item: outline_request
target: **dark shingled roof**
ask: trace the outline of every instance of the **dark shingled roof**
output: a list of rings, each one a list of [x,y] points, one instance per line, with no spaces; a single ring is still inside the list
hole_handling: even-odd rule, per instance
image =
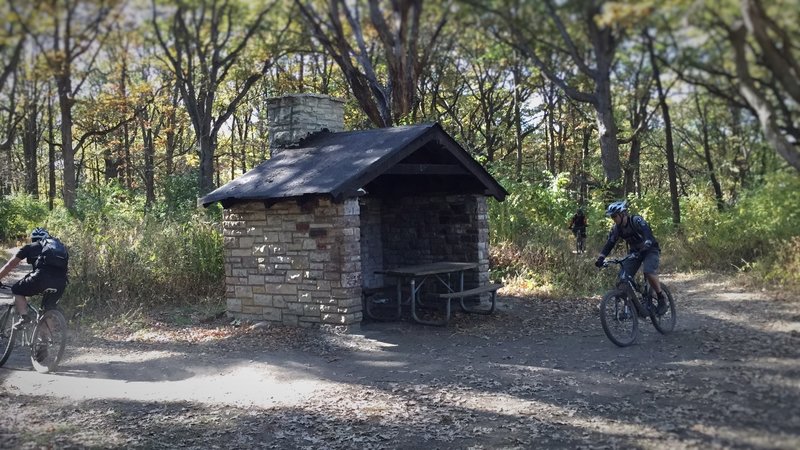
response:
[[[325,131],[313,134],[295,146],[283,149],[276,155],[239,177],[213,191],[200,199],[198,203],[204,206],[220,201],[226,207],[239,202],[256,200],[273,201],[310,195],[329,195],[336,199],[359,195],[359,190],[371,181],[389,171],[400,162],[429,144],[445,149],[450,154],[449,158],[456,163],[460,175],[474,177],[473,184],[482,185],[484,194],[493,196],[502,201],[507,193],[499,183],[437,124],[428,124],[357,131],[332,133]],[[415,165],[414,170],[426,170]]]

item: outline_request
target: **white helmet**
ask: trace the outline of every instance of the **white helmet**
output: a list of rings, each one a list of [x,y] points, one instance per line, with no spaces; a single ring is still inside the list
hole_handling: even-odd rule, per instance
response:
[[[34,242],[49,238],[49,234],[46,229],[40,227],[36,227],[31,233],[31,241]]]
[[[627,201],[618,201],[613,203],[612,203],[607,207],[606,212],[606,216],[612,216],[627,211]]]

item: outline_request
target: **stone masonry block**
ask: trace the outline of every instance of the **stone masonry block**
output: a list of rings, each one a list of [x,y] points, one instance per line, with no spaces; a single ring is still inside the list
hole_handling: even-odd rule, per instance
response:
[[[240,311],[244,314],[251,314],[255,316],[259,316],[263,314],[263,307],[259,306],[248,306],[246,305],[242,307],[242,311]]]
[[[227,310],[233,312],[242,312],[242,303],[240,299],[232,298],[228,298],[226,301]]]
[[[289,284],[268,284],[265,286],[268,294],[289,295],[297,295],[297,285]]]
[[[264,275],[249,275],[248,278],[248,282],[247,284],[251,286],[263,286],[265,282],[265,278]]]
[[[281,322],[283,318],[283,310],[279,308],[267,307],[262,307],[262,316],[263,320],[265,320],[277,322]]]
[[[291,270],[287,270],[286,273],[285,277],[285,281],[288,283],[296,283],[294,284],[301,283],[303,280],[303,275],[302,271]]]
[[[273,300],[272,296],[268,295],[254,295],[253,301],[254,305],[259,306],[266,306],[270,307],[274,306],[273,304]]]
[[[238,285],[236,286],[235,287],[235,296],[240,299],[245,298],[252,298],[252,290],[250,286],[246,286]]]

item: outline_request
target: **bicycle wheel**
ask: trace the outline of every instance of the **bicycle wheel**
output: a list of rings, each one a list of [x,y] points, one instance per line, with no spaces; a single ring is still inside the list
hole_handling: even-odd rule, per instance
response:
[[[35,370],[42,373],[46,373],[55,370],[63,355],[65,349],[67,338],[67,323],[62,313],[57,310],[47,310],[39,320],[33,333],[31,341],[31,361]]]
[[[16,316],[13,312],[13,305],[9,305],[6,307],[2,307],[0,315],[0,351],[2,351],[2,355],[0,357],[0,366],[2,366],[8,359],[13,349],[14,336],[13,329],[13,323],[15,322]]]
[[[617,346],[624,347],[631,345],[636,341],[638,334],[638,320],[635,308],[632,302],[623,291],[615,289],[605,294],[600,305],[600,312],[602,327],[607,337]]]
[[[650,314],[651,321],[658,332],[662,334],[668,334],[673,331],[676,323],[676,312],[674,300],[672,295],[668,288],[663,284],[661,284],[661,288],[666,297],[668,305],[668,310],[661,316],[656,315],[654,309],[651,309]]]

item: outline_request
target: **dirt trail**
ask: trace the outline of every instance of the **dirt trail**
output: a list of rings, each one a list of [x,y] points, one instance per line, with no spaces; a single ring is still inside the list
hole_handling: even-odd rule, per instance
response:
[[[404,322],[363,324],[360,334],[346,335],[275,327],[206,340],[177,340],[142,334],[124,339],[76,340],[58,374],[33,373],[27,360],[16,353],[0,372],[0,447],[26,448],[50,445],[60,448],[105,447],[146,448],[532,448],[800,448],[800,301],[742,289],[723,277],[707,275],[666,276],[678,301],[678,327],[672,335],[662,337],[646,322],[638,346],[618,349],[604,337],[595,308],[597,299],[555,300],[504,297],[494,316],[459,316],[449,328],[427,327]]]

